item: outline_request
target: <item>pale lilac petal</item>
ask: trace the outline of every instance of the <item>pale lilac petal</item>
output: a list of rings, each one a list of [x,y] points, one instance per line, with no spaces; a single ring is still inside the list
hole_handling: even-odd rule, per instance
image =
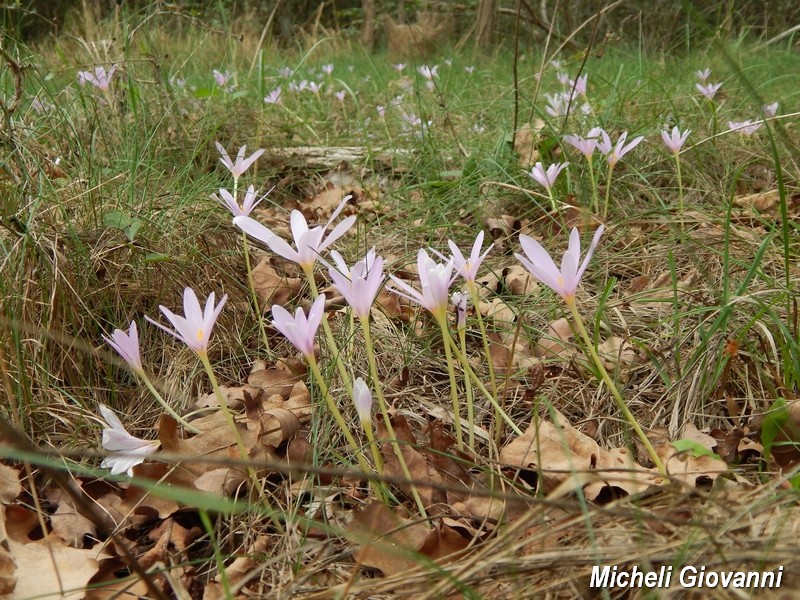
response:
[[[277,237],[270,229],[248,216],[238,216],[233,219],[233,223],[240,229],[249,236],[252,237],[266,245],[268,245],[273,238]]]

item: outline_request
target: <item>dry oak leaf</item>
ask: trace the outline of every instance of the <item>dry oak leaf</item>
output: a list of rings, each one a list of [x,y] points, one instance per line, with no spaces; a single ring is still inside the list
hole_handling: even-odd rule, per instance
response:
[[[668,474],[672,479],[687,483],[693,487],[712,482],[727,471],[727,465],[723,460],[707,455],[703,455],[695,457],[689,452],[680,452],[672,445],[656,447],[656,451],[663,463]]]
[[[77,511],[71,498],[63,490],[56,488],[47,494],[48,500],[57,507],[56,511],[50,515],[50,521],[53,533],[59,537],[70,546],[78,548],[84,547],[84,536],[95,536],[97,531],[96,525],[90,520]]]
[[[280,275],[271,264],[269,258],[263,258],[252,271],[253,288],[258,296],[264,311],[268,306],[276,304],[285,305],[291,298],[298,297],[303,284],[302,278],[284,276]]]
[[[503,270],[503,274],[506,288],[513,294],[521,296],[526,296],[530,294],[537,288],[538,284],[535,278],[523,267],[519,265],[514,265]]]
[[[516,314],[514,310],[500,298],[495,298],[490,302],[479,302],[479,310],[482,316],[490,318],[495,321],[498,327],[505,325],[513,324],[516,319]]]
[[[672,275],[669,271],[663,272],[654,279],[645,275],[634,278],[626,291],[626,298],[638,307],[642,307],[665,310],[673,306],[676,286],[679,298],[685,293],[694,289],[694,283],[699,277],[699,271],[692,269],[677,282],[677,286],[673,285]]]
[[[520,166],[524,169],[532,167],[536,162],[540,160],[540,154],[537,147],[539,139],[539,133],[545,128],[545,122],[538,118],[534,120],[533,125],[526,123],[517,131],[514,140],[514,151],[518,154]]]
[[[353,542],[361,546],[354,555],[359,564],[379,570],[387,577],[413,569],[419,565],[419,561],[414,556],[424,545],[430,530],[418,520],[403,519],[381,502],[373,501],[362,511],[355,515],[347,530],[347,537]]]
[[[571,359],[576,352],[575,347],[572,342],[574,335],[570,322],[565,318],[561,318],[549,324],[547,332],[541,337],[534,348],[534,356],[541,358],[560,358],[566,360]]]
[[[0,503],[5,504],[10,504],[22,491],[22,486],[19,477],[19,470],[10,466],[0,463]]]

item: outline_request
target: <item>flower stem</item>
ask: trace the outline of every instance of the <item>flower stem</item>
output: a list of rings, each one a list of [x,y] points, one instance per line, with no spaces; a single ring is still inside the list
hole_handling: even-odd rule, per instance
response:
[[[331,395],[328,387],[320,371],[316,359],[313,354],[305,356],[314,377],[324,398],[330,412],[354,453],[356,458],[363,473],[371,476],[372,470],[363,455],[361,447],[357,443],[349,429],[343,417]],[[381,502],[385,502],[384,494],[380,484],[376,482],[372,482],[371,484],[377,496]]]
[[[498,399],[498,390],[488,337],[480,309],[480,299],[475,281],[468,281],[468,288],[472,303],[475,308],[482,339],[484,352],[488,367],[492,396]],[[501,408],[495,410],[498,430],[498,439],[500,436],[500,431],[499,422],[501,419],[501,413],[503,409]]]
[[[661,474],[666,475],[666,471],[652,444],[643,431],[628,407],[618,389],[605,368],[587,331],[576,306],[574,298],[565,298],[566,303],[571,312],[578,330],[591,356],[601,375],[602,379],[614,397],[620,410],[644,445],[651,459]]]
[[[389,440],[404,476],[408,481],[413,497],[422,517],[427,519],[425,508],[407,465],[392,425],[377,368],[375,353],[370,331],[369,316],[359,318],[364,336],[370,371],[380,411],[388,434]]]
[[[594,209],[593,211],[596,215],[599,211],[599,200],[597,192],[597,187],[594,174],[592,157],[590,154],[587,159],[589,170],[591,184],[593,196],[593,203]]]
[[[467,404],[468,438],[468,442],[470,449],[474,452],[475,450],[474,427],[474,408],[473,391],[470,378],[468,376],[465,381],[465,388]],[[459,340],[461,348],[461,352],[466,356],[467,352],[466,339],[466,327],[459,327],[458,332]]]
[[[248,246],[247,235],[243,232],[243,245],[245,261],[246,265],[248,286],[250,290],[256,317],[259,326],[260,334],[265,345],[267,354],[270,354],[270,347],[269,340],[267,336],[262,313],[254,284]]]
[[[681,237],[684,232],[684,201],[682,181],[681,168],[679,153],[675,152],[675,156],[679,194],[679,219]]]
[[[609,163],[608,175],[606,183],[606,189],[605,202],[603,210],[603,222],[607,219],[608,210],[609,206],[611,185],[613,173],[615,167],[615,163]]]
[[[447,328],[446,315],[445,311],[439,311],[433,314],[439,324],[445,348],[446,361],[447,363],[453,410],[457,447],[459,450],[463,450],[463,440],[461,426],[460,404],[458,394],[455,375],[455,371],[452,354],[448,340],[453,341]]]
[[[465,355],[460,350],[448,332],[447,341],[461,363],[466,374],[471,378],[473,383],[486,397],[495,409],[499,415],[517,435],[522,435],[522,431],[510,418],[500,406],[496,398],[491,394],[473,371]]]
[[[171,416],[187,430],[195,434],[201,433],[202,432],[176,413],[163,398],[154,386],[144,370],[136,370],[136,372],[145,384],[150,392],[161,405],[167,413]]]

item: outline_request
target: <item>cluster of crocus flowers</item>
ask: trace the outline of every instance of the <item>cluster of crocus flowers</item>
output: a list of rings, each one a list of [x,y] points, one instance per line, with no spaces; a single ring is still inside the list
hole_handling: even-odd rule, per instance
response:
[[[107,70],[102,66],[95,67],[94,73],[87,71],[82,71],[78,72],[77,79],[81,85],[90,84],[105,92],[109,90],[112,77],[117,68],[117,65],[113,65]]]

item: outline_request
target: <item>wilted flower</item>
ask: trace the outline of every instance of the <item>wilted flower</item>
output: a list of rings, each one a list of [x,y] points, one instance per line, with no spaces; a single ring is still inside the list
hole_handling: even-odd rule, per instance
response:
[[[698,83],[694,85],[698,91],[707,99],[712,100],[722,85],[722,83],[710,84],[702,84]]]
[[[685,132],[681,133],[678,127],[674,126],[671,133],[665,130],[661,132],[662,139],[667,147],[675,154],[679,153],[686,140],[691,132],[691,130],[686,130]]]
[[[232,161],[226,150],[219,142],[215,142],[216,147],[220,155],[220,160],[232,174],[234,179],[238,179],[264,152],[262,148],[256,151],[246,159],[244,157],[246,150],[246,146],[240,147],[235,161]]]
[[[102,460],[101,467],[110,469],[112,476],[126,472],[129,476],[133,476],[133,467],[141,463],[151,454],[155,452],[160,444],[159,440],[143,440],[128,433],[117,416],[108,408],[101,404],[99,410],[107,426],[103,431],[102,438],[102,448],[115,454]]]
[[[221,198],[212,193],[212,198],[224,204],[230,210],[234,217],[239,216],[248,216],[252,211],[267,195],[267,194],[257,199],[256,191],[253,185],[250,185],[246,191],[244,200],[241,208],[231,193],[221,187],[219,191]]]
[[[132,321],[128,333],[120,329],[115,329],[110,338],[103,335],[103,339],[117,352],[134,371],[138,373],[143,371],[140,355],[140,351],[137,325]]]
[[[268,104],[282,104],[281,93],[281,86],[279,86],[273,90],[268,95],[264,97],[264,102]]]
[[[274,304],[272,308],[273,326],[279,331],[307,358],[314,358],[314,340],[324,313],[325,294],[320,294],[312,305],[307,317],[301,307],[297,308],[294,316],[281,306]]]
[[[305,270],[310,270],[322,252],[349,230],[355,222],[355,216],[351,216],[344,219],[325,237],[325,232],[332,222],[338,216],[352,196],[348,195],[342,201],[324,226],[319,226],[309,229],[307,221],[301,212],[297,210],[292,211],[290,219],[291,230],[297,249],[292,248],[288,243],[252,218],[245,216],[234,217],[234,224],[246,233],[265,244],[275,253],[286,259],[297,263]]]
[[[754,134],[763,124],[763,121],[758,121],[754,122],[751,120],[748,120],[740,122],[729,121],[728,124],[729,129],[734,130],[743,135],[750,136]]]
[[[554,184],[560,172],[568,166],[570,162],[560,163],[555,163],[551,165],[545,170],[541,162],[537,162],[531,171],[527,174],[540,184],[549,192]]]
[[[103,66],[96,67],[94,74],[88,71],[80,71],[77,76],[78,82],[82,85],[89,83],[106,92],[109,89],[112,77],[117,68],[117,65],[112,65],[107,72]]]
[[[362,426],[367,425],[371,426],[372,395],[370,389],[361,377],[357,377],[353,384],[353,398],[357,413],[362,424]]]
[[[774,103],[767,105],[763,105],[762,109],[767,118],[774,117],[777,113],[779,106],[779,102],[774,102]]]
[[[711,68],[707,68],[703,70],[699,70],[695,73],[697,77],[701,82],[705,82],[707,80],[711,73]]]
[[[421,291],[417,291],[405,282],[394,276],[389,275],[396,287],[392,287],[390,291],[419,304],[435,315],[444,315],[447,306],[449,289],[453,278],[453,259],[449,260],[445,263],[437,263],[429,257],[425,249],[420,249],[418,253],[418,269],[421,286]]]
[[[577,228],[572,228],[567,252],[563,256],[560,270],[556,265],[548,253],[538,242],[526,235],[520,235],[520,243],[525,254],[515,254],[516,258],[529,270],[531,274],[544,284],[560,295],[568,302],[573,301],[576,290],[605,228],[601,225],[595,234],[583,262],[579,266],[580,254],[580,236]]]
[[[209,295],[204,310],[201,310],[200,304],[196,294],[192,288],[186,287],[184,291],[184,316],[177,315],[161,304],[159,308],[173,326],[174,330],[169,329],[147,316],[145,318],[151,323],[182,341],[198,354],[206,353],[212,329],[227,299],[227,294],[223,296],[219,304],[214,307],[215,295],[214,291]]]
[[[453,265],[456,271],[468,282],[475,281],[477,274],[479,268],[489,251],[493,248],[494,244],[490,245],[482,255],[480,253],[484,238],[484,232],[480,231],[476,238],[471,251],[469,259],[465,259],[461,251],[452,240],[448,240],[448,244],[453,256]]]
[[[384,281],[383,268],[383,258],[377,255],[373,247],[363,259],[356,264],[349,270],[338,252],[332,250],[331,255],[339,269],[331,267],[328,272],[335,287],[351,307],[355,315],[360,318],[365,318],[369,316],[372,305]]]
[[[466,324],[466,316],[468,295],[460,291],[458,292],[454,292],[451,297],[451,301],[456,311],[456,325],[459,330],[464,328]]]

